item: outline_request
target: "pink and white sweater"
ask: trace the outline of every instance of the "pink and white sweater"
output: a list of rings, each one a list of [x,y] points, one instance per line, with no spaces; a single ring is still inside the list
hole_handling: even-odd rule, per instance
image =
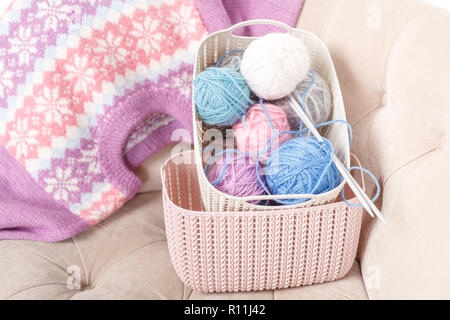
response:
[[[1,18],[0,25],[0,239],[26,239],[48,241],[59,241],[82,231],[112,214],[137,192],[142,184],[132,170],[169,142],[174,131],[181,128],[191,131],[190,102],[193,60],[200,41],[207,32],[226,27],[242,19],[257,18],[274,18],[293,25],[296,20],[303,0],[267,1],[242,1],[192,0],[16,0]]]

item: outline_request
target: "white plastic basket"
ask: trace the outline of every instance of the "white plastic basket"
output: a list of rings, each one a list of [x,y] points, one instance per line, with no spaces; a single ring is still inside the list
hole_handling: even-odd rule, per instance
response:
[[[290,34],[301,39],[308,49],[311,60],[311,69],[322,77],[327,83],[330,89],[332,101],[332,110],[330,120],[346,120],[345,111],[341,92],[335,69],[327,47],[318,37],[311,33],[303,30],[292,28],[281,22],[270,20],[249,20],[235,25],[225,30],[216,32],[208,36],[201,44],[198,50],[194,67],[194,77],[208,67],[214,65],[222,55],[231,50],[241,49],[245,50],[250,43],[258,37],[239,36],[232,34],[236,29],[255,24],[268,24],[283,28]],[[204,172],[203,145],[203,136],[207,127],[199,117],[193,99],[193,126],[195,157],[202,199],[206,210],[215,212],[230,211],[277,210],[278,206],[269,206],[259,205],[249,202],[259,200],[306,198],[310,200],[297,204],[283,206],[286,209],[304,207],[323,204],[335,200],[346,182],[342,182],[336,189],[321,194],[283,195],[271,195],[243,197],[236,197],[223,193],[215,188],[208,180]],[[332,143],[336,155],[346,167],[349,167],[350,159],[349,140],[347,128],[344,124],[334,124],[327,127],[323,134]]]

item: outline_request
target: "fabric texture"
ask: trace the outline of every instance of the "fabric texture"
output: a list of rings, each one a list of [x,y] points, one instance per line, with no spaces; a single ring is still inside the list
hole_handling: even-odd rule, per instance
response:
[[[199,41],[207,33],[192,1],[110,1],[34,0],[30,1],[16,1],[2,21],[0,44],[4,56],[0,62],[0,147],[3,160],[9,155],[8,163],[15,162],[2,180],[10,182],[0,191],[0,198],[9,205],[2,205],[0,217],[0,238],[54,241],[64,239],[97,223],[114,212],[136,193],[142,184],[131,170],[171,140],[171,133],[178,128],[191,129],[189,104],[192,63]],[[33,181],[10,180],[20,176]],[[23,188],[17,190],[19,182]]]
[[[62,240],[86,229],[109,216],[135,195],[142,183],[132,170],[172,140],[172,133],[183,128],[188,141],[191,133],[191,89],[193,62],[200,41],[207,31],[193,0],[87,0],[16,0],[2,17],[0,29],[0,166],[5,169],[0,174],[0,202],[0,239],[24,239],[50,241]],[[252,8],[237,8],[227,7],[233,20],[247,17],[244,11]],[[259,12],[270,16],[273,4],[261,2]],[[282,21],[294,24],[296,16]],[[210,7],[219,11],[223,8],[218,5]],[[291,1],[299,6],[302,1]],[[274,18],[285,18],[276,14]]]
[[[244,0],[195,0],[200,14],[209,32],[213,32],[227,28],[241,21],[256,19],[269,19],[282,21],[294,27],[304,2],[304,0]],[[236,31],[235,34],[239,35],[254,36],[260,36],[269,32],[280,31],[281,29],[272,26],[264,25],[256,25],[252,26],[248,26]]]
[[[419,1],[401,0],[392,1],[374,0],[315,0],[306,2],[297,26],[317,34],[329,48],[340,82],[348,119],[353,127],[354,135],[352,150],[361,161],[363,166],[375,173],[383,188],[383,195],[377,203],[387,221],[387,225],[365,214],[362,228],[359,255],[364,282],[370,299],[450,299],[450,238],[448,234],[450,198],[450,156],[448,138],[450,126],[450,92],[447,87],[450,82],[450,61],[447,56],[450,51],[450,17],[449,12]],[[368,193],[375,194],[375,187],[369,182]]]

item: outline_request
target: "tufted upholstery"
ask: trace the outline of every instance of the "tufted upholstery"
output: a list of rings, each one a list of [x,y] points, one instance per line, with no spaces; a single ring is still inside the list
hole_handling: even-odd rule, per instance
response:
[[[362,269],[362,274],[357,261],[345,279],[330,283],[308,287],[255,293],[210,295],[194,292],[182,285],[171,265],[165,238],[160,189],[159,167],[172,148],[167,147],[142,165],[137,171],[144,183],[141,193],[110,218],[84,233],[60,243],[46,243],[26,241],[0,241],[0,298],[27,299],[122,299],[315,299],[450,298],[450,238],[448,234],[450,198],[450,147],[447,136],[450,126],[450,16],[444,11],[410,0],[307,0],[299,21],[299,27],[312,31],[325,41],[331,52],[343,91],[348,117],[354,128],[355,138],[353,149],[366,167],[373,171],[382,183],[384,195],[378,204],[389,223],[385,225],[366,217],[363,227],[359,253]]]
[[[383,197],[378,204],[388,221],[387,225],[366,218],[363,227],[359,253],[363,275],[370,298],[450,298],[450,238],[448,232],[450,204],[450,163],[448,137],[450,126],[450,13],[414,0],[315,0],[308,1],[297,26],[310,30],[324,40],[331,52],[340,81],[348,117],[354,129],[355,138],[353,149],[365,166],[376,174],[383,187]]]

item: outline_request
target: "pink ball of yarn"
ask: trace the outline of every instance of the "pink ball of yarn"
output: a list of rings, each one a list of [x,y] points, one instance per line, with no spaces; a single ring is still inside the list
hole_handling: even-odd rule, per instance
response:
[[[275,134],[286,131],[290,131],[289,123],[285,112],[282,107],[267,103],[263,104],[273,124],[274,130],[272,130],[270,122],[260,103],[256,103],[246,113],[244,121],[241,119],[233,126],[236,143],[239,151],[253,154],[258,153],[265,147],[268,140]],[[261,154],[260,160],[263,162],[267,161],[268,157],[270,156],[270,150],[275,150],[280,145],[291,138],[291,134],[282,134],[273,139],[273,145],[269,151]],[[252,155],[251,158],[256,160],[257,156]],[[268,143],[266,150],[269,145]]]
[[[265,190],[258,181],[256,171],[256,163],[247,157],[242,155],[229,154],[226,158],[227,162],[227,166],[222,177],[222,175],[225,164],[223,160],[214,164],[213,166],[208,169],[207,176],[208,180],[213,184],[217,181],[220,181],[213,187],[226,194],[238,197],[265,195]],[[263,182],[264,182],[264,176],[260,175]],[[252,203],[257,203],[260,201],[252,201]]]

